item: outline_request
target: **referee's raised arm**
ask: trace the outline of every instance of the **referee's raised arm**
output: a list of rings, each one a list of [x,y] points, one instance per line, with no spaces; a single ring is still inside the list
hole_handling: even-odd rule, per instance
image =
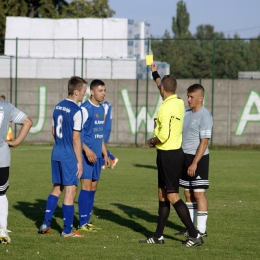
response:
[[[158,88],[160,91],[161,78],[159,74],[158,73],[158,66],[154,63],[152,63],[151,68],[153,79],[155,81]]]

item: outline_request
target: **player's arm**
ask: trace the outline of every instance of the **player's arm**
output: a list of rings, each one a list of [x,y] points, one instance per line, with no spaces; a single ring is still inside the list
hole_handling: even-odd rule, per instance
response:
[[[155,82],[159,90],[159,87],[161,83],[161,78],[159,74],[158,73],[158,67],[154,62],[151,66],[152,75]]]
[[[18,135],[14,141],[6,140],[6,141],[10,147],[15,147],[19,145],[24,139],[27,135],[30,129],[33,124],[32,120],[28,117],[22,122],[22,126],[18,134]]]
[[[105,162],[105,166],[106,168],[110,166],[110,162],[107,154],[107,150],[105,144],[104,139],[102,139],[102,153],[104,157]]]
[[[77,169],[78,169],[76,174],[79,180],[81,176],[83,171],[82,152],[81,132],[82,128],[82,120],[83,120],[81,111],[77,111],[79,112],[76,112],[73,118],[74,125],[73,126],[72,140],[73,148],[77,161]]]
[[[78,170],[76,174],[78,178],[79,179],[80,179],[83,171],[82,154],[82,149],[81,136],[81,132],[79,131],[73,131],[73,135],[72,139],[74,152],[76,156],[77,162],[77,166]]]
[[[208,138],[204,138],[200,140],[200,144],[199,145],[196,153],[192,163],[188,168],[187,170],[187,174],[192,177],[193,175],[194,177],[197,167],[197,165],[200,160],[203,156],[207,148],[209,143],[209,139]]]
[[[53,125],[52,128],[52,134],[54,138],[55,141],[55,129]]]

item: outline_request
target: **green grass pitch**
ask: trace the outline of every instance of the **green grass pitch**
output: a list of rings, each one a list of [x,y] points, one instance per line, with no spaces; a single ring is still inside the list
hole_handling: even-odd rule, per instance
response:
[[[152,259],[190,259],[194,260],[213,259],[260,259],[259,240],[260,227],[259,222],[260,213],[259,194],[259,150],[219,149],[212,149],[210,155],[210,188],[207,192],[209,203],[209,214],[207,226],[208,237],[204,239],[204,243],[201,247],[191,248],[182,248],[181,243],[185,238],[174,236],[174,233],[183,227],[173,208],[164,232],[165,240],[165,245],[138,244],[138,240],[150,235],[156,229],[157,209],[158,205],[157,194],[157,171],[155,162],[156,150],[143,148],[110,147],[111,152],[119,158],[119,162],[113,170],[109,169],[102,170],[101,178],[96,195],[91,221],[104,229],[95,233],[86,233],[85,238],[64,239],[60,237],[62,226],[62,199],[61,197],[52,222],[52,229],[50,234],[44,235],[38,235],[37,230],[43,219],[46,199],[52,188],[50,166],[51,146],[24,145],[12,149],[12,164],[10,168],[10,187],[7,193],[9,204],[9,210],[8,227],[11,231],[10,236],[12,240],[10,245],[0,245],[0,259],[55,259],[127,259],[131,260]],[[75,209],[74,227],[78,226],[78,207],[76,198]],[[183,190],[179,189],[182,197],[183,197]]]

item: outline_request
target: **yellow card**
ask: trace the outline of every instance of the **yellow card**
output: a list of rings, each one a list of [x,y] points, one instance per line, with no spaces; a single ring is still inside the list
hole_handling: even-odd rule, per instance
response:
[[[146,55],[146,65],[149,66],[153,63],[153,55]]]

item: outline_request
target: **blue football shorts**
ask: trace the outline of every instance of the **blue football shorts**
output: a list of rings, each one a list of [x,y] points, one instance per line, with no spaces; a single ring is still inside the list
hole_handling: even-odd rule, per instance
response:
[[[86,179],[96,181],[100,179],[101,168],[103,164],[103,158],[98,158],[96,163],[92,163],[88,161],[87,157],[84,154],[83,159],[83,173],[81,177],[81,179]]]
[[[78,179],[76,174],[77,172],[77,162],[64,162],[52,160],[51,162],[52,172],[52,183],[55,184],[59,184],[67,186],[78,185]]]

